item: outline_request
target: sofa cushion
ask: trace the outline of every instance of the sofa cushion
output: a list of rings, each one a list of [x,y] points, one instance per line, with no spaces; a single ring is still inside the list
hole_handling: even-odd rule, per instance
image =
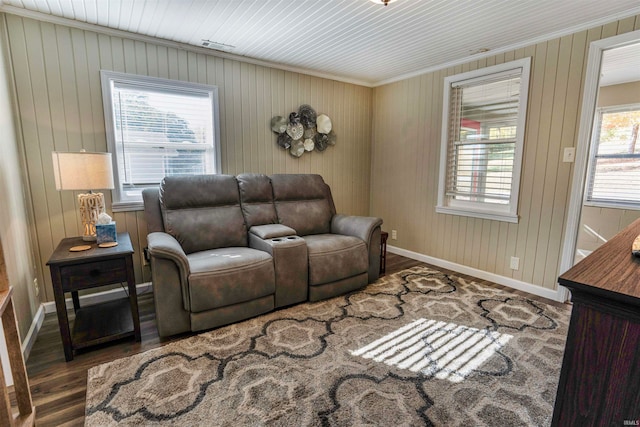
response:
[[[247,230],[241,210],[238,186],[235,177],[228,175],[199,175],[197,176],[175,176],[165,177],[160,185],[160,201],[165,231],[175,237],[187,254],[205,250],[231,246],[248,246]]]
[[[278,222],[275,208],[273,200],[273,192],[270,180],[268,176],[260,174],[239,174],[237,178],[240,194],[242,210],[248,229],[255,225],[274,224]]]
[[[275,293],[275,276],[272,257],[266,252],[244,247],[229,247],[198,252],[187,256],[190,268],[190,274],[188,278],[190,308],[190,312],[198,312],[226,306],[252,300]]]
[[[309,263],[309,286],[324,284],[351,277],[368,271],[368,252],[365,242],[355,237],[330,234],[318,234],[303,237],[307,244]]]
[[[331,219],[335,212],[329,188],[320,175],[306,174],[277,174],[271,176],[275,206],[279,222],[294,229],[299,236],[328,233],[330,232]]]

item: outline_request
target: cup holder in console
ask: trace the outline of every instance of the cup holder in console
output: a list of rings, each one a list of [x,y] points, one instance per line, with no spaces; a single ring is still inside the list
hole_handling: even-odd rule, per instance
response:
[[[289,241],[298,240],[299,238],[300,237],[293,235],[295,236],[290,236],[274,238],[271,239],[272,242],[278,242]]]

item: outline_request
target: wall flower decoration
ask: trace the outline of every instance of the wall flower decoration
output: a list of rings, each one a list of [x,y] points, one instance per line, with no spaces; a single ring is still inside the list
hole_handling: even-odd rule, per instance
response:
[[[298,110],[290,113],[288,119],[282,116],[274,116],[271,120],[271,129],[277,136],[277,143],[283,150],[288,150],[291,155],[295,157],[301,157],[304,153],[316,150],[323,151],[330,145],[335,145],[337,138],[335,133],[332,129],[332,123],[330,118],[325,114],[318,115],[314,109],[309,105],[303,103]]]
[[[291,124],[291,122],[287,127],[286,131],[289,136],[294,140],[298,140],[302,138],[304,131],[303,125],[299,123],[295,124]]]
[[[286,150],[288,150],[291,146],[293,141],[291,137],[285,132],[282,132],[282,133],[278,135],[277,142],[280,147]]]
[[[290,154],[295,157],[301,157],[302,155],[305,151],[304,145],[302,141],[295,141],[292,145],[290,150]]]
[[[271,119],[271,128],[273,132],[277,134],[281,134],[286,131],[288,123],[286,119],[281,116],[276,116]]]
[[[317,115],[315,111],[311,106],[304,104],[299,107],[298,113],[300,117],[301,122],[305,128],[311,128],[315,126]]]
[[[318,132],[322,134],[328,134],[332,129],[332,123],[329,117],[323,114],[319,116],[318,115],[316,122],[316,127]]]

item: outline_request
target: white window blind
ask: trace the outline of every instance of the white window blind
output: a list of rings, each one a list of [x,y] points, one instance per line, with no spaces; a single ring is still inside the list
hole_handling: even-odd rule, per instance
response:
[[[509,203],[513,176],[513,164],[515,152],[520,82],[520,70],[516,73],[467,85],[457,85],[451,89],[451,116],[447,171],[447,196],[459,200],[504,204]]]
[[[594,130],[588,176],[586,196],[586,203],[603,206],[634,208],[640,208],[640,144],[638,140],[640,124],[640,104],[624,106],[603,108],[598,110]]]
[[[437,211],[440,212],[517,222],[517,197],[518,193],[528,86],[529,59],[450,77],[445,80],[445,103],[443,138],[443,157],[441,161],[440,195]]]
[[[142,189],[158,185],[165,176],[183,174],[201,174],[218,172],[217,139],[217,89],[211,86],[102,71],[103,90],[109,147],[114,156],[114,169],[117,183],[114,196],[115,210],[140,206]]]

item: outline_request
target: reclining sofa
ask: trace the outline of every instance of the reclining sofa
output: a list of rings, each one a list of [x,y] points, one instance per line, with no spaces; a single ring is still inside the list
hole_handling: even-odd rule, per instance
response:
[[[378,218],[337,215],[329,187],[318,174],[280,174],[269,176],[258,174],[243,174],[238,176],[224,175],[173,176],[164,178],[158,189],[144,189],[143,194],[157,323],[160,336],[167,336],[189,331],[198,331],[221,326],[304,301],[316,301],[345,293],[362,287],[378,278],[380,265],[380,237],[382,220]]]

